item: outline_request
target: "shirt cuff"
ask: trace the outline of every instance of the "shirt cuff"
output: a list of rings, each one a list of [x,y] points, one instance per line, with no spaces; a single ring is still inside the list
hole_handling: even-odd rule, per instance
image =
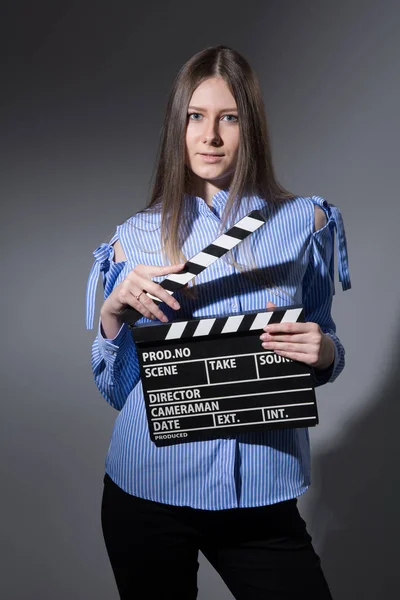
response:
[[[326,384],[330,380],[334,370],[335,361],[333,361],[331,365],[327,368],[322,370],[318,369],[312,368],[312,376],[314,380],[315,387],[317,387]]]
[[[112,339],[104,338],[101,327],[101,318],[100,316],[98,327],[98,334],[97,334],[99,349],[105,362],[111,365],[116,361],[116,359],[124,355],[128,348],[134,346],[134,343],[131,332],[126,322],[122,324],[116,336]]]
[[[336,371],[338,365],[339,355],[338,349],[335,340],[331,340],[334,342],[334,359],[330,366],[324,369],[312,368],[312,376],[314,380],[316,387],[323,385],[327,383],[331,380],[333,375]]]

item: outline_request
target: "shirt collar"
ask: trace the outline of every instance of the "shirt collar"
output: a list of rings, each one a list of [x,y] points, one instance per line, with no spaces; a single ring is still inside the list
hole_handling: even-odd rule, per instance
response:
[[[204,214],[210,216],[213,214],[220,216],[227,201],[229,194],[229,187],[228,187],[218,191],[212,198],[212,207],[209,206],[203,198],[189,193],[185,193],[185,201],[188,207],[192,209],[196,213]]]
[[[229,187],[219,190],[212,198],[212,208],[208,205],[204,199],[198,196],[186,193],[185,198],[186,207],[195,214],[202,214],[209,217],[215,216],[221,218],[229,196]],[[237,215],[236,216],[236,220],[242,216],[244,216],[252,210],[262,209],[266,209],[267,205],[266,201],[257,195],[243,197],[240,203]]]

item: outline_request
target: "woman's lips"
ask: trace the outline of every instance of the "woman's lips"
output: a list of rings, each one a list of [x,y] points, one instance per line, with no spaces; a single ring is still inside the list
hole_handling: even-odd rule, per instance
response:
[[[213,155],[205,154],[201,154],[199,155],[203,158],[205,162],[210,163],[215,163],[220,161],[223,157],[223,155]]]

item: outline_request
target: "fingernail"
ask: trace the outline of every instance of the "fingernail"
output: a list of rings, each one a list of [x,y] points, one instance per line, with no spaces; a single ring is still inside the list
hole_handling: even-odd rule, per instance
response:
[[[178,302],[174,302],[173,304],[173,308],[178,309],[180,308],[180,306]]]
[[[161,318],[162,321],[164,322],[168,322],[168,319],[166,315],[163,315]]]

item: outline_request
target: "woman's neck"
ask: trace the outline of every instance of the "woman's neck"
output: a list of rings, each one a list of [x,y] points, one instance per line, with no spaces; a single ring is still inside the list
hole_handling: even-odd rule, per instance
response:
[[[218,183],[208,181],[202,179],[198,177],[193,177],[189,187],[188,193],[204,199],[208,206],[212,207],[212,200],[215,194],[229,186],[231,178],[218,181]]]

